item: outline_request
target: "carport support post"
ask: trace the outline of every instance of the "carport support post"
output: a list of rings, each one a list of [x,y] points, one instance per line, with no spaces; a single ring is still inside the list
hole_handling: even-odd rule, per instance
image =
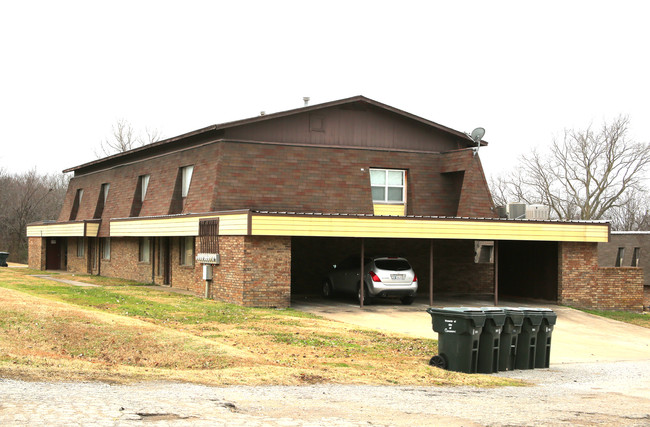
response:
[[[433,239],[430,242],[430,265],[429,286],[429,305],[432,306],[433,304],[433,268],[434,264],[433,247],[434,244]]]
[[[498,253],[499,253],[498,249],[499,243],[498,241],[494,241],[494,296],[494,305],[497,306],[498,304]]]
[[[364,261],[365,253],[364,255],[365,247],[365,243],[364,238],[361,238],[361,246],[360,269],[360,308],[363,308],[364,304],[364,293],[365,289],[364,282]]]

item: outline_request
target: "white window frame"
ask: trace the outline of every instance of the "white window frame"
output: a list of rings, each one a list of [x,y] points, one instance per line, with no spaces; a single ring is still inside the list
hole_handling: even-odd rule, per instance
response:
[[[111,258],[111,250],[110,237],[104,237],[106,238],[102,238],[101,247],[101,254],[102,260],[110,260]]]
[[[151,263],[151,237],[139,237],[139,262],[144,263]]]
[[[182,181],[181,194],[181,198],[186,198],[189,192],[189,190],[193,173],[194,165],[189,165],[191,166],[186,166],[181,168]]]
[[[77,257],[83,258],[84,256],[85,258],[85,239],[82,237],[78,237],[77,240]]]
[[[144,201],[146,196],[150,179],[150,175],[146,174],[141,176],[141,201]]]
[[[106,203],[110,187],[110,185],[111,184],[107,183],[102,184],[103,202],[105,206],[106,204]]]
[[[179,238],[179,264],[182,266],[194,266],[195,244],[195,237],[191,236],[185,236]]]
[[[370,168],[371,194],[373,188],[383,188],[384,198],[382,199],[375,199],[374,194],[372,197],[374,203],[399,204],[405,204],[406,194],[406,170],[398,169],[392,169]],[[401,200],[388,200],[389,188],[393,189],[397,188],[401,188]],[[394,173],[396,172],[400,172],[402,177],[400,185],[394,184],[390,184],[388,179],[389,173]],[[373,183],[372,177],[373,173],[384,172],[384,183],[382,184]]]

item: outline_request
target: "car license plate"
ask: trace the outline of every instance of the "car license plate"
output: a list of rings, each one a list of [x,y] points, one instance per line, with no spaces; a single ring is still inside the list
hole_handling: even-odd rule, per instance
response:
[[[391,274],[390,276],[392,280],[403,280],[405,278],[405,274]]]

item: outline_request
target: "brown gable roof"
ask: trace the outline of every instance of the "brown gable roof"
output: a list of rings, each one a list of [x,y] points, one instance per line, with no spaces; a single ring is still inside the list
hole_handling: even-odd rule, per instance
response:
[[[464,133],[455,130],[423,118],[360,95],[352,97],[324,103],[307,106],[275,113],[267,114],[254,117],[210,126],[187,133],[139,147],[125,152],[119,153],[97,160],[63,170],[64,173],[71,172],[92,166],[97,166],[105,162],[118,161],[123,158],[125,161],[137,154],[142,154],[147,151],[193,137],[224,129],[255,123],[272,120],[288,116],[310,112],[332,107],[355,104],[356,103],[370,105],[416,121],[460,138],[466,139],[468,147],[474,145],[473,141]],[[481,141],[481,145],[487,145],[487,141]]]

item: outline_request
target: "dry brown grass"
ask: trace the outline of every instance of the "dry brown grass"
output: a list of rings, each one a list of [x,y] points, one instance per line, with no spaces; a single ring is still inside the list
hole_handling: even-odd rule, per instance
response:
[[[96,380],[116,382],[151,380],[187,381],[215,385],[244,384],[308,384],[326,382],[356,384],[472,385],[491,386],[514,383],[508,380],[488,376],[459,374],[428,367],[427,360],[437,351],[435,341],[382,333],[317,318],[299,316],[272,310],[247,310],[235,321],[193,321],[195,306],[213,308],[217,303],[198,299],[188,298],[137,287],[122,286],[110,289],[112,295],[128,295],[132,298],[150,297],[147,301],[167,307],[177,307],[178,312],[148,317],[146,313],[136,317],[114,314],[120,307],[88,308],[57,300],[57,289],[65,290],[65,286],[4,270],[0,275],[0,376],[35,379]],[[45,297],[31,294],[46,286],[50,289]],[[22,284],[31,292],[5,288]]]

